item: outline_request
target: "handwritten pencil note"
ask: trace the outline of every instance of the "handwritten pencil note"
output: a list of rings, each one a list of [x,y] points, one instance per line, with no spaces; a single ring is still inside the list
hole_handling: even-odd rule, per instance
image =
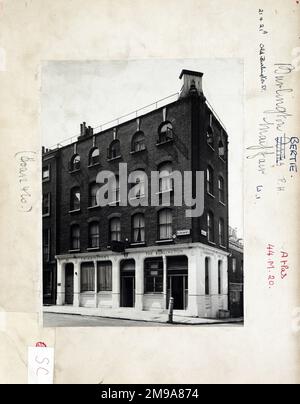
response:
[[[17,163],[17,174],[18,178],[19,198],[19,211],[24,213],[28,213],[32,211],[33,207],[33,195],[32,186],[33,180],[36,175],[37,170],[36,163],[37,163],[36,152],[32,151],[22,151],[15,154],[15,158]]]
[[[54,348],[36,347],[28,347],[28,384],[53,384],[54,364]]]

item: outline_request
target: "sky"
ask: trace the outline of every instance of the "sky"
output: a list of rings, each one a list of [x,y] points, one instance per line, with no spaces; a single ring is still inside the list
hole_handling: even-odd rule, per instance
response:
[[[117,61],[54,61],[44,62],[42,69],[41,106],[41,118],[42,146],[50,147],[66,139],[78,135],[80,131],[80,124],[84,121],[90,126],[95,127],[145,106],[170,95],[180,91],[182,84],[178,77],[183,69],[193,70],[203,72],[203,90],[206,97],[226,127],[229,138],[229,206],[230,225],[238,230],[239,237],[243,237],[243,140],[244,130],[243,126],[244,112],[243,97],[244,89],[243,84],[244,72],[243,61],[236,59],[147,59],[143,60]]]

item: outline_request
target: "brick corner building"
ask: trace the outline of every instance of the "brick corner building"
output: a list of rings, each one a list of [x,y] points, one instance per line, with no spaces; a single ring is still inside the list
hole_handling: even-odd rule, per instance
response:
[[[101,316],[101,309],[117,310],[121,307],[163,313],[167,310],[170,296],[174,297],[175,313],[198,317],[218,317],[221,311],[228,311],[228,258],[229,254],[228,215],[228,137],[224,127],[204,96],[202,86],[203,73],[183,70],[180,76],[184,84],[178,96],[156,102],[150,112],[139,111],[127,119],[119,119],[113,124],[104,125],[97,131],[83,123],[80,127],[80,136],[70,143],[50,150],[43,149],[43,200],[44,304],[97,308]],[[143,201],[150,192],[150,185],[143,176],[150,178],[154,171],[161,173],[160,177],[158,197],[168,194],[174,200],[172,173],[192,172],[193,178],[192,185],[194,197],[196,193],[196,172],[205,172],[204,213],[199,217],[186,217],[186,206],[177,206],[173,203],[168,206],[144,206]],[[133,183],[140,185],[140,192],[132,196],[138,203],[134,206],[121,206],[120,201],[119,163],[127,163],[128,174],[139,171],[141,177],[133,179]],[[116,203],[103,207],[99,206],[97,197],[100,186],[97,180],[98,172],[109,171],[116,174],[115,189]]]

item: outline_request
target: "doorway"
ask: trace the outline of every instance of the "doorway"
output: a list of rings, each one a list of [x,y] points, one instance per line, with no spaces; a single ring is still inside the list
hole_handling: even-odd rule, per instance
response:
[[[135,260],[126,260],[121,263],[120,274],[121,279],[120,280],[121,291],[120,296],[121,300],[120,307],[131,308],[135,307]]]
[[[172,297],[174,298],[174,310],[186,310],[187,308],[187,295],[186,291],[188,290],[187,282],[188,284],[188,276],[186,275],[169,275],[168,278],[168,284],[169,298]]]
[[[187,310],[188,306],[188,261],[187,257],[183,256],[177,257],[171,257],[167,259],[168,278],[168,284],[167,307],[169,307],[169,303],[170,297],[174,297],[174,310]]]
[[[74,285],[74,268],[73,264],[67,264],[65,268],[65,304],[69,305],[73,305]]]

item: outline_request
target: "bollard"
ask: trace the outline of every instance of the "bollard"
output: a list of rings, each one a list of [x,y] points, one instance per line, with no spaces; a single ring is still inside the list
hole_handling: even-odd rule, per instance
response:
[[[173,322],[173,315],[174,303],[174,299],[175,298],[171,297],[169,303],[169,314],[168,323],[172,324]]]

